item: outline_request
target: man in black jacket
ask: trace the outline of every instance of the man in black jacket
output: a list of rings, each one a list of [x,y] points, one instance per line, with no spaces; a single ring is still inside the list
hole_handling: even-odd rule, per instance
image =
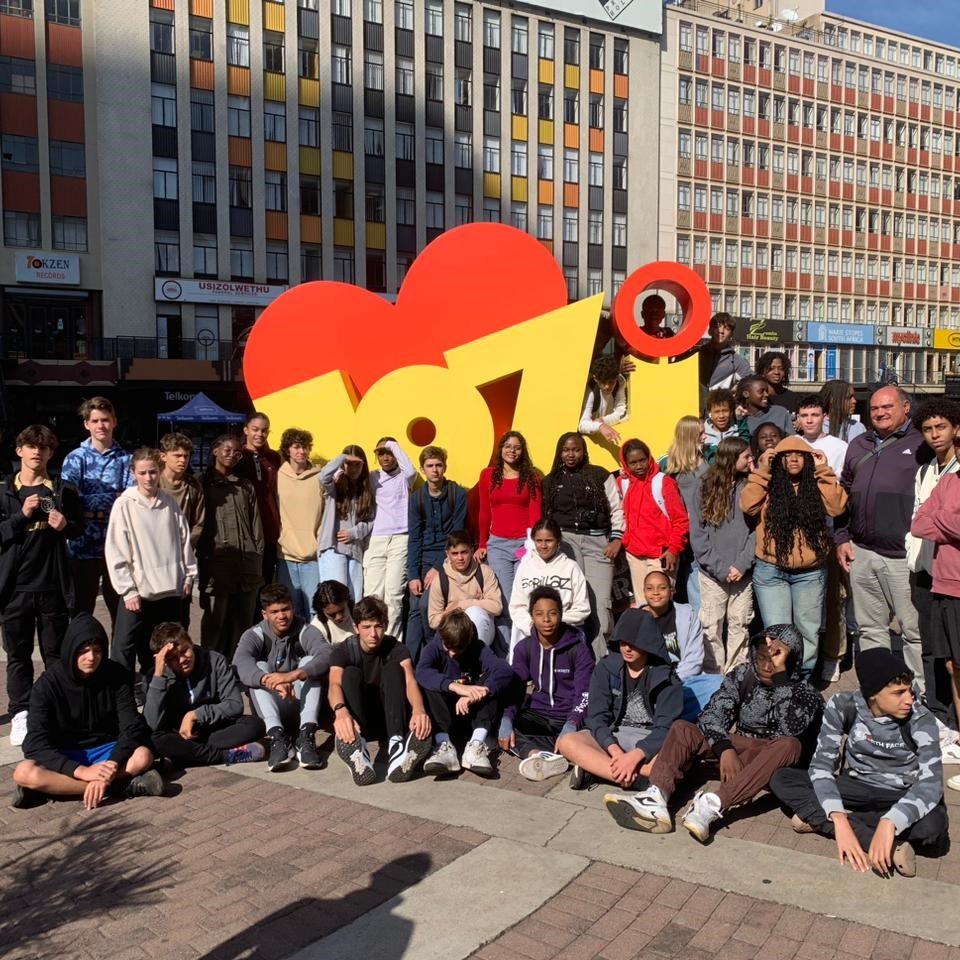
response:
[[[106,657],[108,642],[103,626],[89,614],[81,613],[69,624],[60,660],[51,665],[32,688],[27,735],[23,748],[26,759],[16,766],[13,776],[16,788],[12,804],[16,809],[42,804],[44,796],[81,797],[88,810],[99,806],[108,793],[121,793],[128,797],[162,795],[164,782],[153,768],[154,756],[148,747],[149,733],[136,708],[127,671]]]
[[[45,426],[35,425],[26,428],[16,437],[16,453],[22,463],[19,472],[0,483],[0,610],[2,614],[3,642],[7,657],[7,689],[11,722],[10,745],[21,746],[27,733],[28,705],[34,678],[32,659],[35,635],[39,638],[40,652],[45,668],[58,659],[69,618],[75,604],[74,583],[66,541],[80,536],[83,530],[82,505],[75,486],[50,479],[46,468],[58,444],[57,436]]]

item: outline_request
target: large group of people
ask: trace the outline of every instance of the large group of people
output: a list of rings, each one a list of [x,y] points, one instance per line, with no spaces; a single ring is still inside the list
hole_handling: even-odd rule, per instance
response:
[[[395,437],[383,436],[370,453],[353,443],[324,463],[314,459],[312,434],[291,426],[272,450],[268,417],[253,412],[240,435],[218,436],[202,476],[190,470],[193,442],[181,432],[164,435],[159,448],[127,452],[114,438],[117,415],[105,397],[85,401],[80,412],[89,438],[65,457],[58,477],[48,470],[59,440],[47,426],[28,426],[15,440],[20,469],[0,484],[0,597],[12,741],[25,755],[15,771],[14,807],[30,807],[51,796],[78,796],[91,809],[110,796],[160,795],[164,768],[265,761],[270,771],[325,768],[317,730],[332,728],[334,749],[360,787],[379,778],[370,745],[379,741],[389,782],[402,782],[416,775],[495,774],[498,750],[518,756],[520,774],[536,781],[570,772],[571,789],[599,781],[621,789],[603,797],[610,815],[621,827],[655,833],[673,830],[669,801],[694,760],[718,763],[720,787],[697,791],[680,824],[702,842],[725,813],[768,788],[781,800],[797,831],[825,833],[852,867],[913,875],[915,849],[936,855],[948,839],[941,762],[956,761],[960,679],[960,405],[935,397],[917,406],[895,385],[882,386],[869,397],[869,425],[859,422],[852,385],[834,380],[817,394],[790,390],[790,361],[784,353],[765,353],[753,372],[734,347],[734,319],[718,313],[700,355],[701,411],[682,418],[664,455],[616,429],[628,417],[630,358],[605,353],[593,361],[578,430],[559,436],[552,464],[534,465],[522,433],[504,433],[480,478],[449,479],[444,448],[426,445],[415,463]],[[590,463],[587,437],[619,452],[616,472]],[[644,329],[653,336],[668,335],[656,296],[643,305]],[[853,665],[857,687],[824,701],[820,691]],[[194,592],[202,610],[197,646],[188,632]],[[110,618],[110,634],[92,613],[101,592]],[[45,665],[34,681],[35,638]]]

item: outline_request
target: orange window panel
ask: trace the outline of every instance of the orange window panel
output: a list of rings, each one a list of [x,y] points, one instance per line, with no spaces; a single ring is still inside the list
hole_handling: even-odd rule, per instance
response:
[[[56,176],[50,176],[51,200],[51,211],[52,215],[83,217],[87,216],[86,197],[86,180],[81,178]]]
[[[553,253],[553,241],[550,239],[540,239],[539,241],[544,247],[552,256]]]
[[[213,0],[191,0],[190,7],[190,11],[192,15],[205,18],[212,19],[213,15]]]
[[[49,138],[77,143],[81,143],[85,140],[84,129],[84,107],[82,103],[48,100],[47,104],[49,131]]]
[[[604,131],[601,129],[590,128],[589,133],[589,150],[592,152],[603,152],[604,148]]]
[[[228,137],[228,148],[229,164],[233,166],[252,166],[252,149],[251,140],[247,138],[235,137]]]
[[[46,26],[47,32],[47,57],[49,62],[69,66],[82,66],[81,28],[63,24],[48,22]]]
[[[0,93],[0,132],[10,134],[32,137],[37,137],[37,98],[31,95],[8,93]]]
[[[596,94],[602,94],[604,91],[604,71],[591,68],[589,75],[589,82],[590,92]]]
[[[554,184],[552,180],[538,180],[538,203],[544,205],[552,205],[554,196]]]
[[[288,228],[287,213],[278,211],[266,211],[265,216],[265,235],[267,240],[286,240],[288,235]]]
[[[564,183],[563,203],[564,207],[575,208],[579,206],[579,188],[578,184],[572,183]]]
[[[227,70],[228,94],[242,96],[250,96],[251,86],[251,77],[249,68],[236,66],[232,65],[228,65]]]
[[[2,181],[4,204],[5,209],[21,212],[40,213],[40,181],[39,174],[16,171],[2,171]]]
[[[614,77],[614,96],[620,99],[624,99],[628,97],[629,88],[628,77],[625,75],[616,74]]]
[[[576,124],[564,123],[564,145],[566,148],[575,149],[579,147],[579,126]]]
[[[0,55],[29,59],[35,59],[34,46],[34,24],[32,19],[0,14]]]
[[[267,140],[264,144],[264,165],[266,170],[281,171],[287,170],[287,157],[286,144]]]
[[[175,0],[151,0],[151,7],[173,11],[175,10]]]
[[[321,226],[322,222],[320,216],[308,215],[300,215],[300,236],[301,242],[316,244],[321,243]]]
[[[214,90],[214,65],[212,61],[200,60],[191,58],[190,63],[190,84],[192,88],[208,90]]]

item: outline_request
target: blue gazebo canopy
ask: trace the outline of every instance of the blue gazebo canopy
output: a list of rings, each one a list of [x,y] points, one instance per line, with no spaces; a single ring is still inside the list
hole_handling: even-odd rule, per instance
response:
[[[246,419],[244,414],[231,412],[221,407],[202,392],[180,408],[169,412],[158,414],[157,420],[184,422],[215,423],[243,423]]]

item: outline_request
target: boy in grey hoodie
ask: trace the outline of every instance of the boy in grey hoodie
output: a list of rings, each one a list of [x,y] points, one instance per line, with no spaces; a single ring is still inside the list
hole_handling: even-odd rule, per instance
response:
[[[949,828],[943,799],[942,768],[938,730],[933,716],[914,695],[912,674],[901,657],[880,647],[862,651],[855,664],[861,690],[837,693],[827,704],[817,746],[809,770],[779,770],[771,780],[771,790],[794,813],[793,826],[797,832],[819,832],[835,838],[841,862],[847,859],[857,872],[873,869],[887,876],[892,869],[905,876],[916,876],[914,845],[941,850]],[[841,743],[846,738],[841,766]]]

